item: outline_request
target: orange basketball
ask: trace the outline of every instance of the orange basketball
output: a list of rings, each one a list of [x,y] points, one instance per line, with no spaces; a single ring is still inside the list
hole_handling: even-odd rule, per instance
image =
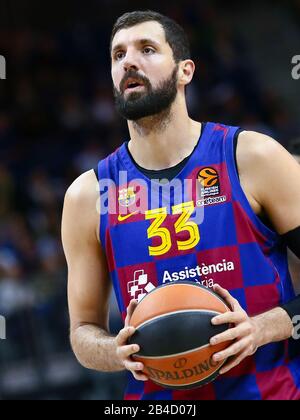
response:
[[[166,388],[181,390],[195,388],[206,384],[216,379],[222,366],[225,362],[215,362],[211,356],[229,346],[230,342],[223,343],[213,346],[208,343],[212,337],[228,329],[230,325],[223,325],[215,326],[211,324],[211,319],[217,315],[230,311],[225,302],[213,291],[196,283],[188,282],[175,282],[167,285],[159,286],[143,298],[137,306],[130,320],[130,325],[136,327],[136,333],[130,338],[130,343],[137,343],[140,347],[140,352],[134,355],[134,359],[144,364],[144,373],[154,382]]]

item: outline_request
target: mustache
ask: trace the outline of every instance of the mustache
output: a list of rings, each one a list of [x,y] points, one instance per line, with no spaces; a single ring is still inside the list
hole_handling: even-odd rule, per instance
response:
[[[144,76],[139,75],[138,73],[132,70],[129,70],[126,74],[122,80],[120,84],[120,92],[123,93],[124,93],[126,82],[127,84],[128,79],[130,79],[132,78],[137,80],[143,83],[146,88],[151,88],[151,84],[149,80],[149,79]]]

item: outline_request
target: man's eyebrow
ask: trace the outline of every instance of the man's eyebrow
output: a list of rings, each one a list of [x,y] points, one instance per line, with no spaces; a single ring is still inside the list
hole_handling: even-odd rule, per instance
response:
[[[139,43],[144,45],[147,44],[152,44],[156,46],[159,46],[159,43],[156,41],[152,39],[148,38],[143,38],[145,39],[142,39],[138,41]]]
[[[159,46],[158,42],[152,39],[148,38],[144,38],[135,41],[135,44],[146,45],[146,44],[150,44],[154,45],[158,47]],[[113,54],[118,50],[120,50],[124,48],[124,44],[120,43],[115,46],[114,46],[112,50],[112,54]]]

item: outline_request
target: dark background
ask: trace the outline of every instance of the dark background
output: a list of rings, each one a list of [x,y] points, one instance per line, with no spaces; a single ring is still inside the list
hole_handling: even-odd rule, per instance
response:
[[[253,1],[249,2],[184,0],[175,3],[158,1],[74,0],[63,0],[59,2],[0,0],[0,55],[5,56],[7,63],[7,80],[0,80],[0,314],[7,318],[7,340],[0,342],[0,399],[24,398],[53,399],[99,399],[122,398],[124,379],[122,374],[105,374],[89,372],[80,367],[71,352],[68,337],[69,324],[66,300],[66,267],[60,240],[61,213],[64,194],[67,188],[79,174],[94,167],[99,160],[111,152],[127,138],[127,124],[115,113],[110,75],[109,42],[112,25],[118,16],[127,11],[150,8],[174,18],[187,30],[192,46],[192,55],[197,67],[194,80],[187,93],[190,115],[198,121],[216,121],[266,133],[275,138],[294,154],[300,154],[300,80],[292,80],[292,57],[300,53],[300,1]],[[121,328],[115,302],[112,297],[111,322],[112,332]]]

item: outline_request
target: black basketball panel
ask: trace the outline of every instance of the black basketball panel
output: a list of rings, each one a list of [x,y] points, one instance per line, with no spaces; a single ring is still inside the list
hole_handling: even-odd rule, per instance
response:
[[[207,311],[198,311],[193,310],[189,311],[178,311],[174,313],[162,315],[145,323],[139,327],[129,341],[129,343],[137,343],[140,347],[140,351],[138,355],[152,357],[168,356],[199,348],[208,344],[212,337],[225,331],[229,328],[229,324],[215,326],[211,324],[211,320],[219,313]]]

